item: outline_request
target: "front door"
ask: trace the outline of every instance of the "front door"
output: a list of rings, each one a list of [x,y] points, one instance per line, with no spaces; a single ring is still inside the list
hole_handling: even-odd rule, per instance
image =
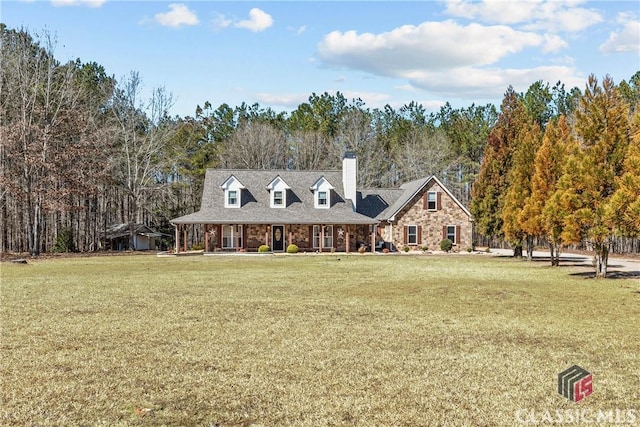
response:
[[[284,251],[284,226],[280,225],[273,225],[272,228],[272,251],[276,252],[280,252]]]

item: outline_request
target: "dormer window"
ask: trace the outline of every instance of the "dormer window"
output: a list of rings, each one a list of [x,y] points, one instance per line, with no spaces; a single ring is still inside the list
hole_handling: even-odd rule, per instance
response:
[[[311,186],[310,190],[314,192],[314,202],[315,208],[322,209],[326,209],[330,208],[331,204],[331,191],[335,188],[323,177],[322,177]]]
[[[283,191],[274,191],[273,194],[273,206],[276,207],[283,207],[284,205],[284,198]]]
[[[228,190],[227,193],[227,204],[226,202],[227,207],[237,207],[239,206],[238,191],[236,190]]]
[[[287,192],[290,188],[288,184],[279,176],[278,176],[267,185],[267,189],[270,193],[270,208],[285,208],[287,205]]]
[[[325,191],[318,191],[317,196],[317,203],[319,208],[328,207],[328,199],[327,192]]]
[[[220,187],[224,190],[224,204],[225,208],[241,208],[242,191],[245,187],[235,176],[231,175]]]

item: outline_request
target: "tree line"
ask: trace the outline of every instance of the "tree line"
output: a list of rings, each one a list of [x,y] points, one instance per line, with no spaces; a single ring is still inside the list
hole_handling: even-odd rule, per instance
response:
[[[277,112],[254,103],[232,107],[225,103],[215,107],[209,101],[195,107],[193,116],[171,116],[172,94],[164,88],[156,88],[143,98],[144,81],[136,71],[117,79],[99,64],[78,60],[62,62],[54,58],[55,43],[50,33],[34,34],[22,29],[10,29],[0,23],[0,166],[0,218],[2,222],[1,251],[38,253],[62,250],[92,251],[102,249],[105,231],[112,225],[143,223],[172,235],[170,219],[198,210],[206,168],[297,169],[340,169],[343,151],[356,151],[359,165],[358,182],[359,187],[395,187],[410,180],[433,174],[439,177],[464,204],[473,206],[472,197],[484,199],[475,180],[483,176],[489,146],[500,145],[498,132],[513,132],[503,125],[511,106],[503,103],[500,114],[493,104],[454,108],[448,102],[437,113],[428,113],[422,105],[414,102],[400,107],[368,108],[361,99],[347,100],[340,92],[313,94],[292,112]],[[584,94],[577,88],[566,90],[561,81],[552,87],[537,81],[524,94],[512,94],[544,128],[558,116],[574,117]],[[488,236],[503,236],[501,223],[481,230]],[[625,86],[631,94],[637,87],[637,78]],[[505,184],[496,195],[496,201],[507,199],[501,195]],[[504,146],[510,151],[516,144],[510,140]],[[201,238],[194,229],[193,244]],[[502,170],[512,165],[510,156]]]
[[[545,241],[549,248],[552,265],[558,265],[561,248],[571,245],[579,245],[593,251],[597,277],[606,277],[609,252],[621,239],[628,238],[637,246],[640,233],[640,71],[629,82],[623,81],[617,86],[608,75],[600,83],[594,75],[589,76],[584,92],[578,97],[571,111],[548,111],[540,107],[539,99],[519,95],[510,88],[505,94],[497,122],[489,134],[481,168],[472,190],[471,211],[475,217],[477,229],[481,234],[506,240],[513,247],[515,256],[522,256],[524,247],[530,260],[535,241]]]

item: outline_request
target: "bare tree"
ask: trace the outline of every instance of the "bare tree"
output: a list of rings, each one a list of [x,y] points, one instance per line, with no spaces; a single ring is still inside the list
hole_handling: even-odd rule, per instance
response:
[[[257,169],[265,170],[274,169],[287,169],[289,159],[289,148],[286,142],[285,135],[283,131],[259,120],[248,120],[239,125],[227,143],[225,151],[221,157],[223,165],[228,168]]]
[[[168,112],[173,103],[172,95],[163,88],[154,89],[150,98],[146,103],[141,99],[142,81],[137,72],[131,72],[127,78],[123,79],[116,91],[116,95],[111,109],[113,121],[112,133],[118,145],[117,157],[113,160],[113,177],[126,196],[126,206],[122,206],[123,221],[130,224],[144,222],[147,198],[162,188],[158,185],[158,176],[163,167],[165,148],[175,131],[174,123],[168,116]]]

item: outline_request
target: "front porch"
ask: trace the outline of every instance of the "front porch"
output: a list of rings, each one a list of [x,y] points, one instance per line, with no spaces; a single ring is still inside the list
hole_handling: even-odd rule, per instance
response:
[[[301,252],[356,252],[363,245],[367,251],[375,252],[381,245],[376,226],[367,224],[175,224],[175,254],[189,252],[189,232],[191,227],[202,227],[199,234],[204,237],[198,246],[206,253],[227,252],[257,252],[260,246],[267,245],[272,252],[285,252],[290,244],[295,244]]]

